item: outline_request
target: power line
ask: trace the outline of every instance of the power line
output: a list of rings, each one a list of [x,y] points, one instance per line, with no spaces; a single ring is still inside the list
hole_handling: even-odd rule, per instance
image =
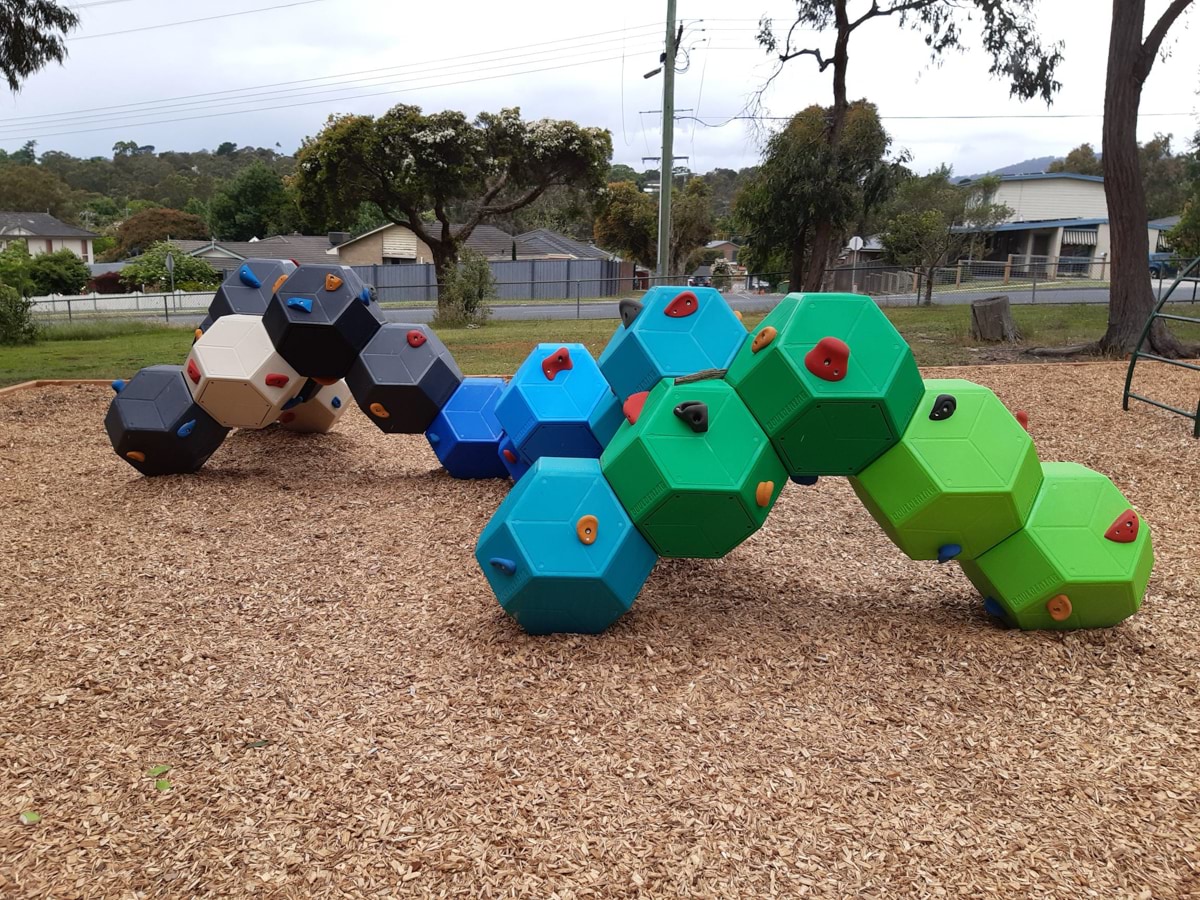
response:
[[[177,26],[207,22],[274,10],[290,8],[324,2],[329,0],[294,0],[294,2],[186,20],[178,21],[89,35],[83,35],[67,38],[68,42],[96,39],[148,31]],[[104,5],[102,1],[92,5]],[[117,0],[108,0],[109,3]]]
[[[880,120],[1010,120],[1033,119],[1049,120],[1058,119],[1103,119],[1103,112],[1093,114],[982,114],[960,115],[879,115]],[[676,118],[691,120],[702,126],[713,128],[723,127],[735,121],[791,121],[795,116],[733,115],[724,117],[710,116],[706,118],[720,119],[716,124],[694,116],[685,116]],[[1139,118],[1148,117],[1188,117],[1197,116],[1195,111],[1189,112],[1173,112],[1139,113]]]

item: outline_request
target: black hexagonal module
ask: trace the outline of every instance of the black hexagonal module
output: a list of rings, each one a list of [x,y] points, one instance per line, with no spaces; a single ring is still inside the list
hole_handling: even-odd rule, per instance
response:
[[[389,433],[421,434],[425,432],[461,383],[464,378],[450,352],[431,329],[423,325],[388,323],[379,330],[362,352],[346,379],[359,407],[383,431]]]
[[[309,378],[338,380],[346,377],[361,352],[383,324],[384,318],[370,291],[351,269],[339,266],[305,265],[297,269],[271,298],[264,316],[264,324],[277,351],[299,373]]]
[[[208,311],[209,324],[225,315],[235,314],[261,316],[265,313],[269,301],[280,278],[290,276],[298,267],[289,260],[261,259],[246,259],[238,269],[230,271],[216,293]],[[201,329],[206,331],[207,327],[202,322]]]
[[[159,365],[141,369],[113,398],[105,419],[105,428],[118,455],[146,476],[192,473],[200,469],[226,437],[230,430],[220,425],[193,401],[181,366]]]

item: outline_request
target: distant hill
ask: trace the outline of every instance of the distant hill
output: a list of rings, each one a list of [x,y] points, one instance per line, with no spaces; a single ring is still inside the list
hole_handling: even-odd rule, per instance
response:
[[[1064,158],[1055,156],[1044,156],[1023,161],[983,173],[966,176],[964,180],[974,180],[987,175],[1007,175],[1036,174],[1046,172],[1051,163]]]

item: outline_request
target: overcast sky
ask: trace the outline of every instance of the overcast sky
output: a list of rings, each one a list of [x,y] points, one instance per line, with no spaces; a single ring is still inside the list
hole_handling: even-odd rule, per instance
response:
[[[333,112],[381,113],[398,102],[475,112],[517,105],[526,117],[567,118],[612,130],[616,160],[643,169],[642,156],[658,156],[661,133],[656,111],[661,107],[662,76],[644,80],[662,48],[665,1],[621,0],[583,4],[554,0],[406,2],[399,0],[212,0],[200,5],[157,0],[79,0],[82,27],[72,36],[69,59],[30,78],[20,94],[0,100],[0,145],[10,151],[35,138],[40,151],[57,148],[80,156],[108,155],[118,139],[164,149],[213,149],[223,141],[293,150]],[[1010,101],[1007,86],[987,77],[987,57],[976,49],[931,68],[920,37],[899,31],[890,19],[867,24],[852,38],[849,94],[877,102],[896,148],[907,148],[920,171],[947,162],[964,175],[1066,150],[1086,140],[1099,147],[1110,3],[1041,0],[1039,14],[1044,39],[1066,41],[1061,91],[1050,111],[1042,103]],[[677,0],[691,66],[677,78],[676,106],[715,124],[740,113],[772,69],[754,38],[760,14],[788,23],[794,6],[786,0]],[[1197,129],[1197,57],[1182,50],[1197,24],[1186,20],[1174,30],[1174,54],[1157,64],[1143,95],[1139,138],[1172,131],[1180,149]],[[757,163],[761,134],[740,120],[714,128],[680,121],[675,148],[695,171]],[[831,83],[808,58],[791,61],[766,94],[766,113],[785,117],[813,102],[830,103]],[[930,116],[1038,116],[1049,114],[1088,118],[904,118]],[[1158,14],[1168,0],[1148,0],[1149,14]],[[134,31],[204,17],[221,18]],[[979,32],[965,29],[976,46]]]

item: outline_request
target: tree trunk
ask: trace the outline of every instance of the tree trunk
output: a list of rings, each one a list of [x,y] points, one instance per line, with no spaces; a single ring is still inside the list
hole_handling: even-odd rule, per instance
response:
[[[448,274],[457,263],[457,246],[454,242],[430,241],[428,245],[433,256],[433,263],[435,271],[435,278],[439,288],[438,299],[438,307],[443,308],[446,299],[441,288],[445,285]]]
[[[810,259],[804,275],[802,290],[809,292],[820,292],[828,260],[834,245],[834,229],[832,223],[824,220],[817,223],[810,249]]]
[[[803,285],[806,271],[805,262],[806,242],[807,228],[802,228],[800,237],[793,246],[791,256],[791,263],[789,277],[789,287],[792,292],[808,289]]]
[[[925,273],[925,279],[924,292],[925,296],[924,305],[928,306],[932,306],[934,282],[936,267],[930,267]]]
[[[1149,247],[1145,193],[1140,170],[1136,131],[1142,88],[1155,60],[1157,49],[1143,46],[1145,0],[1114,0],[1107,69],[1103,130],[1102,160],[1109,217],[1112,256],[1108,328],[1097,344],[1101,352],[1123,356],[1132,351],[1157,301],[1147,274]],[[1150,335],[1152,350],[1164,356],[1179,357],[1187,350],[1160,320]]]
[[[974,339],[986,341],[1015,343],[1021,341],[1021,334],[1012,317],[1009,298],[1006,294],[971,302],[971,334]]]

